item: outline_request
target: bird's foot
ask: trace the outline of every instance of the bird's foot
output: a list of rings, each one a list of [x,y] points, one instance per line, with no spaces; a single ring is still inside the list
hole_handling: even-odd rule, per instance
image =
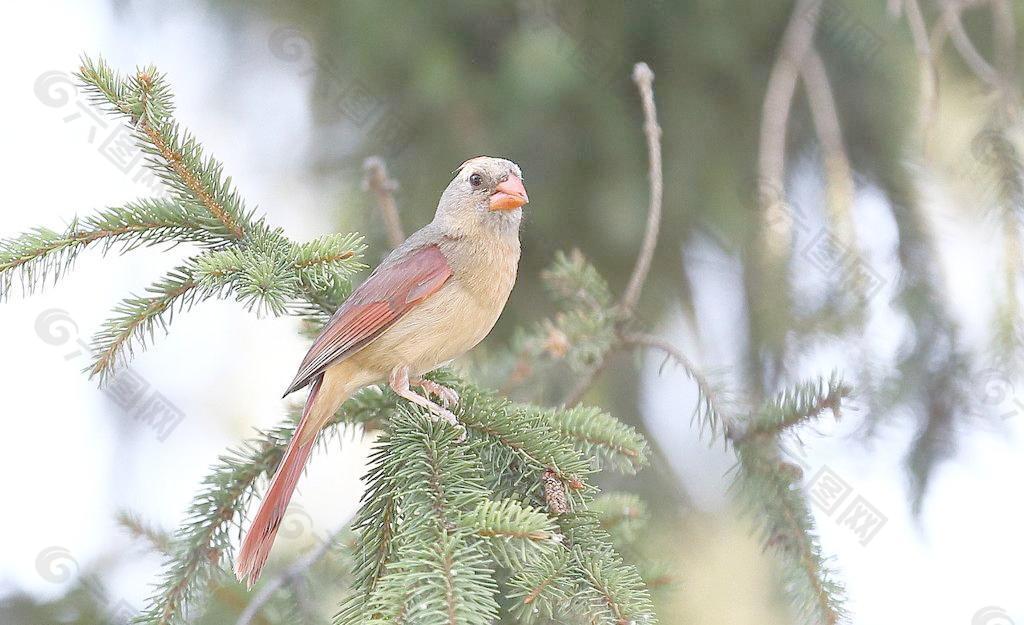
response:
[[[425,405],[434,421],[443,421],[451,425],[458,431],[458,435],[454,442],[461,443],[465,441],[467,437],[467,431],[465,426],[460,422],[455,414],[446,408],[424,398],[428,405]]]
[[[460,398],[458,392],[451,388],[427,379],[420,379],[409,383],[413,386],[418,386],[430,395],[437,397],[440,401],[442,406],[449,409],[458,405]]]
[[[458,430],[459,434],[455,442],[460,443],[466,441],[466,428],[447,407],[457,405],[459,397],[455,391],[444,386],[428,380],[417,380],[410,383],[408,367],[403,366],[394,368],[389,377],[389,385],[398,395],[417,405],[426,408],[435,421],[442,420],[448,423]],[[427,398],[415,393],[410,389],[410,385],[420,386],[428,393],[436,395],[446,406],[441,406]]]

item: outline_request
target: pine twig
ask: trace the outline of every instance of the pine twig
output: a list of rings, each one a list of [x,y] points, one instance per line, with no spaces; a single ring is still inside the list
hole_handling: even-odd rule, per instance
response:
[[[189,309],[201,295],[199,283],[193,277],[194,264],[193,260],[171,272],[148,288],[147,295],[130,297],[122,302],[115,310],[116,315],[105,322],[103,327],[93,339],[92,348],[94,356],[93,363],[84,370],[91,376],[98,376],[102,382],[112,373],[118,363],[128,359],[132,348],[131,341],[138,340],[144,345],[147,337],[152,337],[157,325],[165,327],[169,321],[164,315],[170,315],[176,310]]]
[[[726,437],[731,439],[734,427],[727,413],[717,400],[717,393],[712,385],[703,374],[680,349],[668,341],[653,335],[641,333],[630,333],[623,335],[622,339],[626,345],[655,349],[661,351],[683,368],[685,372],[696,384],[699,396],[697,405],[694,412],[696,417],[702,403],[705,407],[706,415],[705,419],[713,435],[720,423]]]
[[[158,553],[165,556],[171,553],[173,545],[172,536],[165,530],[153,526],[145,522],[134,513],[127,510],[122,510],[117,513],[116,521],[136,539],[146,541]]]

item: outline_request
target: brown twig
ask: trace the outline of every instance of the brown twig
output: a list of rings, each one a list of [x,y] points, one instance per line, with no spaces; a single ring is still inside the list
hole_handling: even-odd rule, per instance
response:
[[[577,383],[570,391],[563,401],[563,405],[568,408],[574,407],[581,401],[583,397],[606,367],[611,353],[620,349],[621,344],[613,344],[597,364],[581,377]]]
[[[856,250],[853,222],[851,214],[854,192],[854,181],[849,159],[845,150],[841,126],[836,108],[835,99],[823,61],[813,46],[808,52],[801,67],[801,78],[809,103],[813,123],[823,154],[824,166],[832,219],[838,238],[850,249]]]
[[[918,59],[920,84],[918,122],[919,130],[926,147],[934,117],[937,99],[938,82],[934,59],[935,54],[934,50],[941,47],[941,43],[933,47],[928,35],[922,12],[917,0],[904,0],[904,5],[907,21]]]
[[[649,204],[645,232],[632,274],[618,304],[619,316],[616,326],[620,333],[634,317],[637,304],[649,271],[656,248],[662,213],[663,185],[661,142],[661,129],[658,123],[653,91],[654,73],[646,63],[641,62],[634,65],[632,78],[638,89],[644,112],[644,130],[648,151]],[[611,345],[594,367],[582,377],[564,399],[563,404],[568,407],[576,406],[606,366],[609,355],[625,347],[620,340]]]
[[[993,66],[986,61],[971,40],[964,27],[961,19],[962,3],[946,1],[943,7],[942,21],[955,48],[965,63],[977,77],[996,89],[1002,89],[1002,83],[998,73]]]
[[[785,153],[788,124],[800,69],[808,52],[811,48],[821,10],[821,0],[798,0],[794,8],[784,33],[781,48],[771,69],[762,110],[758,155],[758,197],[763,199],[785,195]],[[766,223],[777,224],[778,228],[770,238],[767,228],[762,229],[766,236],[767,250],[772,250],[777,254],[788,248],[792,216],[787,214],[768,214],[782,208],[777,201],[761,207],[763,213],[761,217]]]
[[[646,63],[641,62],[634,66],[632,77],[640,93],[644,114],[644,131],[647,142],[649,166],[648,174],[650,195],[646,228],[640,251],[630,279],[620,301],[620,308],[624,316],[632,316],[648,274],[657,242],[661,219],[663,191],[663,181],[661,143],[661,129],[658,123],[653,90],[654,73]]]
[[[363,163],[364,176],[363,181],[363,190],[374,193],[378,208],[384,222],[391,248],[397,247],[405,241],[405,236],[397,206],[393,193],[398,187],[398,183],[393,179],[389,177],[385,161],[380,157],[369,157]]]

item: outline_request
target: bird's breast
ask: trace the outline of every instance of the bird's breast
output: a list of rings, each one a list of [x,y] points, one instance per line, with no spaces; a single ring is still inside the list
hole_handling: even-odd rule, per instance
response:
[[[453,272],[452,277],[437,291],[404,315],[358,356],[368,367],[385,372],[397,364],[409,364],[417,374],[428,371],[445,362],[462,355],[480,342],[492,329],[505,306],[515,282],[519,257],[518,239],[514,245],[503,246],[485,245],[441,248]]]

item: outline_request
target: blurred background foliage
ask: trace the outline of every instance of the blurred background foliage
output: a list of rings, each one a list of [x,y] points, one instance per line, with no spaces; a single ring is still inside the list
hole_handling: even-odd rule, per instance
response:
[[[710,340],[693,294],[713,263],[729,264],[715,286],[738,295],[744,326],[731,329],[744,358],[722,363],[739,409],[776,392],[796,378],[821,348],[846,350],[844,373],[865,405],[862,439],[882,434],[887,423],[909,418],[915,430],[907,449],[908,504],[919,510],[935,465],[955,452],[958,433],[977,424],[978,371],[994,366],[1008,378],[1018,371],[1018,266],[1004,262],[989,279],[993,284],[990,335],[966,339],[945,291],[940,234],[949,230],[922,208],[924,192],[942,195],[952,219],[992,223],[1005,234],[991,252],[1000,258],[1018,258],[1015,220],[1020,211],[1016,66],[1020,61],[1020,45],[1000,62],[1000,9],[1018,32],[1024,24],[1024,6],[1017,2],[920,3],[932,36],[946,6],[963,5],[963,31],[1006,80],[1002,90],[986,83],[948,42],[934,58],[939,87],[931,133],[922,121],[922,69],[904,2],[825,0],[813,43],[825,65],[854,183],[854,223],[866,196],[881,197],[896,237],[880,244],[864,225],[853,229],[852,244],[884,283],[876,294],[835,274],[823,276],[793,244],[776,273],[764,247],[766,194],[782,196],[796,221],[833,227],[822,146],[806,95],[798,85],[785,137],[786,191],[766,186],[757,166],[766,90],[788,28],[803,2],[725,0],[560,2],[549,0],[420,2],[359,0],[288,3],[215,0],[208,7],[229,28],[258,19],[274,24],[267,44],[277,62],[313,75],[308,98],[315,124],[308,168],[328,186],[340,177],[358,186],[365,157],[380,153],[400,186],[395,194],[407,233],[430,220],[445,173],[476,153],[506,156],[522,165],[531,201],[524,226],[521,276],[502,321],[473,362],[498,358],[518,328],[536,323],[554,310],[539,278],[559,250],[580,249],[619,294],[628,280],[643,232],[648,188],[642,117],[629,73],[640,59],[652,66],[663,137],[665,192],[661,237],[638,316],[654,329],[681,315],[702,350]],[[685,571],[724,569],[732,587],[751,588],[722,622],[784,622],[783,601],[742,520],[690,513],[685,490],[656,457],[654,469],[628,481],[653,507],[654,535],[728,536],[722,540],[685,541],[672,556]],[[642,429],[637,363],[624,354],[613,358],[586,398]],[[385,230],[372,195],[334,200],[338,231],[366,233],[371,266],[389,249]],[[709,600],[686,572],[687,586],[659,596],[659,614],[665,623],[701,622],[736,598],[721,588]],[[49,606],[39,622],[93,622],[84,616],[59,615]],[[897,330],[884,334],[882,349],[868,337],[880,317]],[[136,3],[115,2],[116,13],[149,12]],[[231,622],[215,610],[203,622]],[[252,36],[241,27],[224,39]],[[690,406],[679,406],[679,419],[689,419]]]

